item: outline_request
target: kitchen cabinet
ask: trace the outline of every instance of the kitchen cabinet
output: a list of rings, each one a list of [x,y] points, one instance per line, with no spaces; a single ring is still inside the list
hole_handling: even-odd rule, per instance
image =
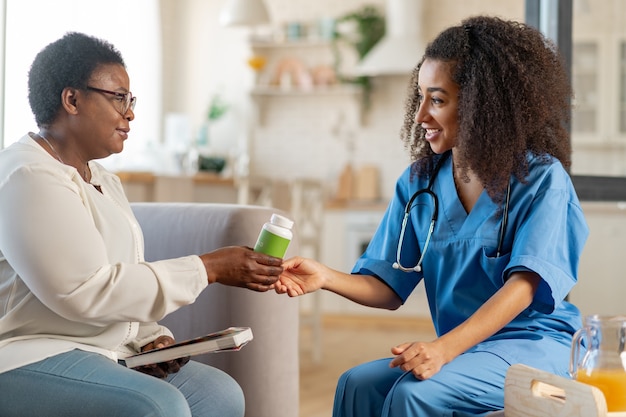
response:
[[[585,1],[574,6],[572,40],[572,63],[571,74],[573,90],[571,136],[573,149],[572,158],[572,174],[624,177],[626,173],[626,102],[626,3],[622,0],[604,0],[601,7],[590,7]]]
[[[599,35],[581,37],[574,40],[573,52],[572,78],[574,93],[572,116],[572,138],[574,146],[626,146],[626,35],[620,36],[609,36]]]
[[[574,37],[572,76],[574,94],[572,112],[571,136],[573,149],[572,160],[572,173],[578,174],[622,177],[626,175],[624,161],[626,157],[626,34],[608,35],[600,33]]]
[[[599,85],[600,82],[597,63],[599,58],[600,50],[598,41],[586,40],[577,42],[574,46],[572,75],[573,83],[576,93],[573,104],[573,109],[572,130],[579,141],[592,139],[598,128],[598,115],[597,104]]]
[[[574,93],[572,120],[572,139],[574,146],[583,149],[603,148],[626,150],[626,3],[620,0],[607,0],[604,7],[578,7],[574,15],[574,21],[572,61],[572,81]]]

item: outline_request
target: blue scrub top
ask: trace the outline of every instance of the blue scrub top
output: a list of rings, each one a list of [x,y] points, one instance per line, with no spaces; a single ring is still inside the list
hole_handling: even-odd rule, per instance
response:
[[[507,276],[517,270],[535,271],[542,279],[531,306],[486,342],[507,339],[521,339],[532,340],[545,337],[569,346],[572,334],[582,326],[579,310],[564,299],[577,280],[578,261],[588,234],[588,228],[570,177],[558,160],[529,156],[529,175],[525,184],[512,179],[507,223],[501,256],[495,257],[504,205],[495,204],[484,190],[468,215],[458,197],[454,184],[451,158],[447,158],[434,181],[433,189],[439,201],[439,214],[430,243],[423,260],[421,272],[405,272],[391,268],[396,258],[397,244],[406,203],[416,191],[427,187],[429,180],[412,175],[410,167],[398,178],[395,193],[379,226],[366,251],[356,264],[352,273],[375,275],[393,289],[404,302],[423,278],[432,317],[437,334],[442,335],[459,325],[468,318],[502,287]],[[427,236],[433,210],[433,198],[423,193],[414,201],[404,238],[401,256],[402,266],[413,267],[418,261]]]

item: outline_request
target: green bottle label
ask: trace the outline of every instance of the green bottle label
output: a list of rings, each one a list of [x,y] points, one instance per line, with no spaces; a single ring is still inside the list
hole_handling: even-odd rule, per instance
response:
[[[291,240],[278,236],[264,229],[260,233],[254,249],[257,252],[263,253],[272,256],[276,257],[281,258],[285,255],[287,248]]]

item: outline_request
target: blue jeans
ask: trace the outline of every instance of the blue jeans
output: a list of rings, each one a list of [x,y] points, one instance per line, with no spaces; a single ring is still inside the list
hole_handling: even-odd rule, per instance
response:
[[[235,380],[221,370],[191,360],[178,372],[162,380],[122,366],[98,354],[77,350],[73,350],[35,363],[0,374],[0,417],[28,417],[32,416],[61,417],[83,416],[96,417],[136,417],[140,416],[169,417],[243,417],[245,406],[243,392]]]

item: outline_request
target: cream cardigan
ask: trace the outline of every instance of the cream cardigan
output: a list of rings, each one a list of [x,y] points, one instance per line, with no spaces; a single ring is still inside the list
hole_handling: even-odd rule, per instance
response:
[[[160,335],[172,333],[155,322],[180,307],[192,303],[208,283],[205,269],[199,257],[195,255],[156,262],[145,262],[143,254],[143,235],[130,207],[118,177],[91,160],[89,166],[92,173],[91,185],[84,182],[75,168],[61,164],[27,135],[0,153],[0,373],[73,349],[97,352],[115,360],[134,352]],[[97,191],[93,185],[100,185],[102,192]]]

